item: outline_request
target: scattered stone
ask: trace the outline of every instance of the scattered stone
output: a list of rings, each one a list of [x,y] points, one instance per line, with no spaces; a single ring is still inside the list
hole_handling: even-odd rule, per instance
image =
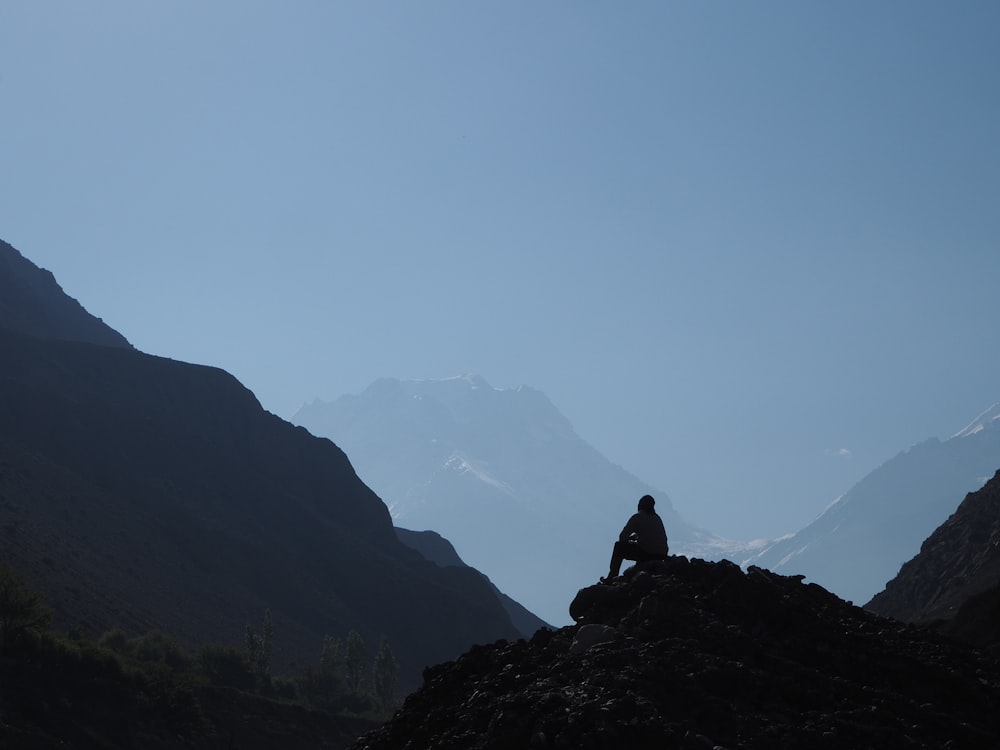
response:
[[[458,660],[426,670],[424,686],[409,697],[391,722],[357,740],[353,750],[379,750],[433,747],[440,750],[627,747],[631,749],[777,750],[783,748],[1000,748],[1000,665],[996,658],[919,627],[879,617],[847,603],[818,586],[755,567],[745,573],[736,565],[673,557],[653,568],[633,567],[612,583],[583,588],[570,606],[576,625],[555,630],[541,629],[528,641],[501,641],[472,649]]]
[[[595,645],[612,641],[617,637],[618,632],[615,628],[600,624],[582,625],[578,630],[573,642],[570,647],[569,653],[574,654],[583,652]]]

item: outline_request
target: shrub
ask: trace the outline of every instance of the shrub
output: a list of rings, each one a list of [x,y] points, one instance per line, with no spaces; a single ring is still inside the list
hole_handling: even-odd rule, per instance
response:
[[[97,644],[101,647],[109,649],[117,653],[122,654],[126,652],[128,640],[126,635],[122,629],[113,629],[102,634]]]
[[[300,695],[307,705],[327,711],[334,711],[340,706],[340,699],[344,692],[343,680],[337,672],[331,669],[322,669],[318,670],[307,668],[301,672],[297,681]]]
[[[294,679],[286,677],[274,677],[271,684],[273,697],[289,701],[297,701],[299,697],[299,690],[298,685]]]
[[[255,687],[256,679],[247,658],[244,653],[237,649],[230,647],[218,645],[209,645],[204,647],[198,652],[197,661],[197,672],[213,685],[234,688],[242,690],[251,690]]]
[[[187,651],[172,637],[160,631],[151,631],[139,637],[131,640],[127,644],[126,651],[127,655],[142,662],[163,664],[173,672],[178,673],[190,671],[193,665],[193,660]]]

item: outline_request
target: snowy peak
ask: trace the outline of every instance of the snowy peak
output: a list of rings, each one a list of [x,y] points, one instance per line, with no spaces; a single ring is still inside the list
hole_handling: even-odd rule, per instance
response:
[[[952,437],[955,438],[961,438],[970,436],[978,433],[984,430],[992,428],[1000,417],[1000,402],[997,402],[979,415],[968,425]]]
[[[542,392],[524,385],[513,388],[494,387],[481,375],[466,374],[437,380],[404,380],[381,378],[368,387],[362,394],[343,396],[332,402],[314,401],[300,409],[293,422],[302,414],[360,412],[368,413],[372,409],[382,411],[388,406],[396,414],[411,414],[411,422],[419,421],[422,430],[439,439],[452,439],[476,426],[502,424],[508,429],[517,430],[530,439],[544,441],[560,438],[576,439],[576,434],[571,424]]]
[[[469,475],[473,478],[485,484],[509,493],[511,489],[503,482],[494,477],[491,473],[486,463],[466,456],[462,451],[454,450],[441,466],[443,470],[450,471],[458,475]]]

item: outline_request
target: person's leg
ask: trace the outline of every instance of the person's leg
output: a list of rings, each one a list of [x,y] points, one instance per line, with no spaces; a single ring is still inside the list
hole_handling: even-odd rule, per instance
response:
[[[624,560],[635,560],[638,549],[637,545],[626,542],[619,541],[614,544],[613,552],[609,568],[609,573],[608,578],[613,578],[619,575],[621,566]]]
[[[607,578],[613,578],[619,575],[620,569],[624,559],[621,542],[616,542],[613,547],[613,551],[609,566],[609,572]]]

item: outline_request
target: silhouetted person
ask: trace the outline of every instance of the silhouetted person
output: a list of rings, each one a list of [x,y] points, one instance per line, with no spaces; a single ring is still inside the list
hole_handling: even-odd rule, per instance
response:
[[[608,576],[601,579],[602,583],[618,576],[624,559],[639,562],[650,560],[660,560],[666,558],[668,553],[668,542],[663,522],[654,509],[656,503],[651,495],[645,495],[638,501],[638,512],[631,516],[619,536],[619,541],[615,543]]]

